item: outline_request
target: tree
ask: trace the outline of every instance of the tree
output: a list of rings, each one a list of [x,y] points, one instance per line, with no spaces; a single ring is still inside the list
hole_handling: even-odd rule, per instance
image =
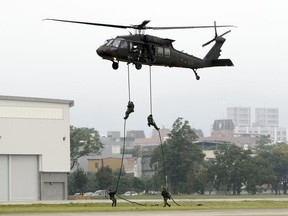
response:
[[[76,173],[75,171],[74,174],[74,184],[75,190],[81,193],[82,194],[84,194],[84,190],[87,183],[88,179],[83,169],[77,169]]]
[[[84,156],[86,156],[95,155],[100,153],[103,146],[100,140],[99,133],[93,128],[84,128],[86,127],[81,128],[77,128],[73,126],[70,126],[70,169],[73,169],[76,164],[78,163],[78,159]]]
[[[281,145],[274,145],[271,150],[263,151],[258,154],[263,158],[263,159],[267,161],[267,163],[273,172],[274,176],[275,174],[275,179],[272,184],[272,187],[276,194],[280,194],[280,190],[282,189],[284,194],[288,193],[287,192],[288,186],[288,147],[285,143]]]
[[[272,141],[270,137],[270,135],[261,135],[256,137],[256,148],[255,148],[257,152],[265,151],[271,149],[272,147]]]
[[[215,151],[215,158],[214,165],[210,169],[211,173],[213,173],[215,187],[218,191],[223,187],[226,192],[230,192],[232,190],[233,194],[240,194],[241,190],[241,187],[245,184],[247,172],[246,171],[246,164],[250,158],[253,153],[249,150],[244,150],[234,144],[222,144],[219,150]]]
[[[75,182],[74,178],[75,174],[75,172],[73,173],[69,173],[68,176],[68,193],[69,195],[73,195],[73,194],[77,193],[77,189],[76,191],[74,183]]]
[[[214,189],[213,182],[214,176],[212,179],[211,176],[211,172],[209,171],[210,167],[214,164],[209,160],[207,161],[205,160],[199,170],[196,176],[195,183],[195,192],[197,192],[199,194],[204,194],[205,191],[209,191],[209,195]]]
[[[153,179],[155,175],[153,176],[152,177],[152,178],[147,176],[145,176],[141,177],[141,181],[142,181],[144,187],[145,193],[149,193],[151,191],[158,191],[161,186],[162,185],[156,185],[155,187],[155,183],[154,179]]]
[[[99,182],[95,174],[96,173],[88,172],[86,173],[87,179],[87,183],[85,189],[85,191],[95,192],[96,190],[101,189],[99,185]]]
[[[172,193],[191,193],[195,191],[195,180],[203,162],[204,156],[200,148],[193,143],[193,142],[199,138],[191,128],[188,121],[182,121],[182,118],[178,118],[174,123],[170,134],[168,139],[163,143],[163,149],[159,146],[154,150],[151,159],[151,167],[155,167],[156,171],[156,175],[163,179],[162,184],[164,187],[166,182],[165,176],[167,176]],[[165,160],[165,164],[163,164],[163,155]],[[164,153],[162,155],[162,149]]]
[[[258,155],[251,157],[246,161],[245,162],[246,173],[245,177],[246,181],[246,190],[251,194],[256,194],[257,190],[257,188],[261,188],[261,186],[265,184],[265,185],[273,183],[276,179],[272,169],[269,164],[267,160]]]
[[[97,173],[95,174],[97,179],[99,183],[99,187],[102,189],[106,189],[111,188],[115,189],[117,188],[113,188],[114,184],[116,181],[115,175],[113,175],[112,169],[107,166],[105,167],[101,167]]]

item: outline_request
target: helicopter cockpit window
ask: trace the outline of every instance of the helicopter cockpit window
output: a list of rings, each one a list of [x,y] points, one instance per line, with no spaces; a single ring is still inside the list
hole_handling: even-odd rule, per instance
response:
[[[119,46],[121,42],[121,39],[118,39],[118,38],[114,40],[112,44],[112,46],[116,47],[120,47]]]
[[[113,40],[109,40],[103,45],[110,46],[113,42]]]

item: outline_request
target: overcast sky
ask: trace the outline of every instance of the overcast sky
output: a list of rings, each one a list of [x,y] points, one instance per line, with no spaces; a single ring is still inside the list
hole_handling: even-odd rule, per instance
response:
[[[45,18],[53,18],[124,25],[139,24],[144,20],[151,20],[149,26],[159,26],[212,25],[215,19],[219,25],[227,24],[236,25],[230,34],[225,35],[226,41],[222,49],[221,58],[230,58],[236,67],[209,68],[198,70],[201,79],[197,82],[191,69],[152,67],[152,90],[154,118],[159,127],[171,128],[172,124],[179,116],[190,122],[191,127],[204,130],[205,135],[210,135],[210,128],[214,120],[226,118],[226,107],[243,106],[251,107],[252,111],[259,107],[279,107],[280,127],[288,127],[288,92],[287,88],[288,68],[288,21],[288,3],[284,0],[258,0],[248,1],[214,0],[178,1],[156,0],[137,1],[67,0],[63,1],[57,0],[0,0],[0,91],[0,95],[50,98],[74,100],[76,105],[71,109],[71,124],[80,127],[93,127],[103,135],[110,130],[119,130],[123,136],[123,118],[128,100],[127,73],[127,63],[120,63],[118,71],[113,71],[110,61],[104,60],[96,54],[96,49],[107,39],[121,35],[129,34],[129,30],[108,28],[47,21],[41,21]],[[150,137],[152,129],[148,127],[146,117],[150,114],[149,93],[149,67],[145,66],[139,71],[130,65],[131,99],[135,104],[135,112],[131,114],[127,122],[127,130],[145,130],[146,136]],[[173,47],[201,58],[205,56],[212,45],[202,48],[202,44],[214,37],[214,29],[177,30],[151,31],[145,33],[176,40]],[[218,29],[218,34],[230,29]]]

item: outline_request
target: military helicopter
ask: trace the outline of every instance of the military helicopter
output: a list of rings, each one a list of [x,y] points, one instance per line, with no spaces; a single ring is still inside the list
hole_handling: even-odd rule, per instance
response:
[[[180,67],[192,69],[198,81],[201,77],[197,74],[196,70],[200,68],[223,66],[234,66],[230,59],[219,59],[221,48],[226,39],[222,37],[232,31],[230,30],[220,35],[217,34],[217,27],[236,27],[232,25],[216,25],[216,20],[213,26],[187,26],[165,27],[150,27],[146,25],[151,21],[147,19],[138,25],[120,25],[97,23],[55,19],[48,18],[43,20],[47,20],[80,24],[102,26],[107,27],[127,29],[135,29],[135,34],[121,36],[117,36],[116,38],[109,39],[101,46],[96,50],[97,54],[104,59],[112,61],[112,68],[117,71],[120,61],[134,64],[136,69],[140,70],[143,65],[157,66]],[[144,34],[144,30],[158,30],[181,29],[194,29],[196,28],[214,28],[215,34],[214,38],[203,45],[203,47],[215,41],[215,43],[203,59],[194,56],[175,49],[172,44],[175,40]]]

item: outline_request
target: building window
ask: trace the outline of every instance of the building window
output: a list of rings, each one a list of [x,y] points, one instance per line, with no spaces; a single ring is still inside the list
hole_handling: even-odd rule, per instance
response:
[[[99,163],[97,161],[95,164],[95,168],[98,169],[99,169]]]

